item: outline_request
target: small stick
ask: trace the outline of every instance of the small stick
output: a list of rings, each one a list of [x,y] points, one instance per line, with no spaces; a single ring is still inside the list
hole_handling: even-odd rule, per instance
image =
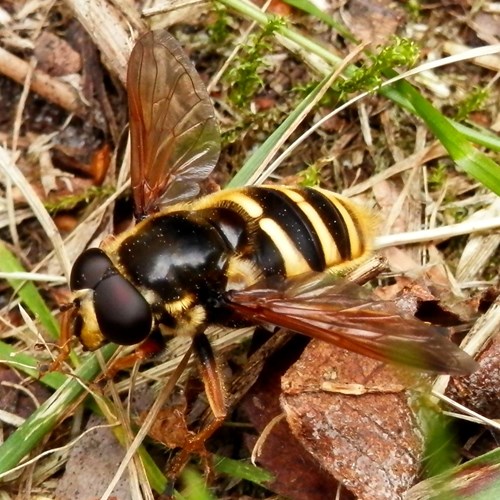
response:
[[[70,112],[85,117],[86,111],[75,90],[68,85],[58,80],[39,70],[33,70],[30,88],[42,97]],[[15,81],[23,85],[27,76],[32,69],[28,63],[0,47],[0,72]]]

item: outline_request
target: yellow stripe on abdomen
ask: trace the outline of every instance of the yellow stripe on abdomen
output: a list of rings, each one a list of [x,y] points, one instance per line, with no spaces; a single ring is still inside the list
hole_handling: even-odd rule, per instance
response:
[[[260,229],[266,233],[272,241],[283,258],[285,268],[286,276],[293,276],[312,270],[292,240],[288,235],[275,221],[270,218],[264,217],[259,222]]]

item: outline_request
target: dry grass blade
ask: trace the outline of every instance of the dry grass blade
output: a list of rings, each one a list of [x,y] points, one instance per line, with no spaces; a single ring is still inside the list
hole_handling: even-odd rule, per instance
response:
[[[188,349],[180,362],[163,387],[149,411],[146,419],[142,424],[141,428],[128,448],[127,453],[117,469],[114,477],[103,494],[100,500],[107,500],[112,493],[116,484],[121,477],[126,468],[150,430],[157,416],[160,409],[171,394],[178,380],[186,368],[191,354],[191,349]]]
[[[495,254],[500,245],[500,232],[494,232],[476,235],[471,235],[464,249],[459,261],[456,274],[459,281],[466,282],[471,280],[480,275]],[[500,216],[500,199],[497,198],[492,201],[491,205],[473,214],[470,219],[480,221],[491,220],[491,218]]]
[[[6,149],[0,146],[0,169],[6,177],[10,179],[12,183],[18,187],[31,207],[41,226],[43,227],[49,241],[51,241],[59,261],[60,266],[65,276],[69,281],[70,269],[71,268],[60,233],[47,211],[41,202],[39,197],[21,172],[15,164]]]
[[[500,217],[493,216],[483,220],[473,220],[466,222],[454,224],[437,228],[429,229],[407,233],[396,234],[381,236],[376,239],[376,248],[381,249],[386,247],[434,241],[444,240],[461,235],[465,235],[492,230],[497,230],[500,226]]]
[[[276,153],[303,120],[306,115],[313,109],[340,75],[347,65],[352,63],[359,55],[366,46],[362,45],[357,47],[346,57],[335,71],[325,79],[314,98],[296,117],[293,123],[288,124],[287,128],[268,154],[267,158],[263,159],[260,166],[248,180],[247,183],[253,185],[264,184],[282,162],[300,143],[295,143],[274,161],[270,165],[269,163]],[[302,141],[308,136],[302,136]]]

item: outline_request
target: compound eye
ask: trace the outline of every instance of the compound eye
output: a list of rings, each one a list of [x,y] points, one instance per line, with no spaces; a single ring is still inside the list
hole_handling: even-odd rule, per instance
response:
[[[121,275],[115,274],[101,281],[95,290],[94,297],[94,307],[100,330],[107,340],[122,345],[132,345],[143,341],[150,334],[152,326],[152,313],[149,305],[140,292]]]
[[[70,279],[70,284],[71,290],[94,289],[102,279],[106,272],[113,267],[109,258],[103,250],[97,248],[93,248],[85,251],[77,258],[72,268]]]

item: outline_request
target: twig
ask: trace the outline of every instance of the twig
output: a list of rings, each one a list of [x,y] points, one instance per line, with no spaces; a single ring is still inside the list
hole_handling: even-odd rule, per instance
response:
[[[23,85],[30,72],[33,71],[30,88],[42,97],[70,112],[82,116],[86,115],[86,110],[77,93],[72,87],[57,79],[39,70],[31,68],[29,63],[21,59],[0,47],[0,72],[15,81]]]

